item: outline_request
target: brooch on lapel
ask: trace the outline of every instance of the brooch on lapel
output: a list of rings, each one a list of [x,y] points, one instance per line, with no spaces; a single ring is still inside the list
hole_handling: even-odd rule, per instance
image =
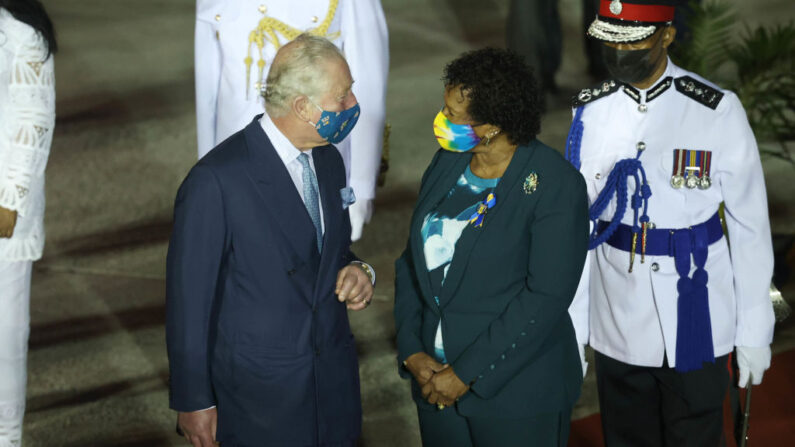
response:
[[[468,222],[476,228],[482,227],[485,216],[489,209],[493,208],[496,204],[496,197],[493,193],[489,193],[487,197],[478,205],[475,213],[473,213]]]
[[[536,191],[539,182],[538,180],[538,176],[533,170],[524,181],[523,186],[523,192],[528,195],[529,195]]]
[[[355,195],[353,188],[349,187],[344,187],[340,191],[342,202],[343,209],[346,209],[357,201]]]

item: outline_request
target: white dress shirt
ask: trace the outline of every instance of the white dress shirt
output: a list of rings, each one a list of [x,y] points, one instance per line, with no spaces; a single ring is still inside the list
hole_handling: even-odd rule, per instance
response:
[[[772,341],[774,317],[769,295],[773,258],[765,185],[758,149],[742,105],[734,93],[720,89],[697,75],[677,67],[669,60],[666,70],[654,86],[645,91],[633,91],[624,87],[586,104],[582,116],[581,172],[586,181],[589,199],[592,204],[602,190],[615,163],[622,159],[636,157],[638,147],[646,147],[640,158],[652,191],[647,210],[652,223],[659,229],[679,229],[705,222],[724,204],[730,246],[725,237],[710,246],[707,261],[709,306],[715,357],[727,354],[734,346],[767,347]],[[630,365],[661,367],[666,351],[669,366],[675,366],[677,324],[678,276],[672,256],[647,256],[644,263],[636,256],[633,272],[628,274],[630,254],[604,243],[588,254],[582,280],[570,310],[580,344],[590,343],[594,350]],[[711,188],[673,188],[671,182],[675,149],[712,151]],[[676,88],[686,89],[684,75],[724,94],[714,110]],[[600,219],[611,220],[616,207],[614,197]],[[631,226],[634,213],[628,209],[621,222]],[[635,192],[634,181],[629,180],[628,194]],[[696,85],[691,94],[705,90]],[[667,86],[661,85],[669,78],[674,81]],[[696,266],[691,263],[691,276]]]
[[[290,176],[302,200],[305,204],[304,192],[303,173],[304,168],[298,158],[301,153],[307,154],[309,158],[309,164],[317,179],[316,172],[312,155],[312,149],[303,152],[294,146],[281,132],[275,125],[266,112],[259,121],[261,125],[271,143],[287,169]],[[322,202],[320,191],[317,191],[321,223],[321,232],[325,232],[324,218]]]

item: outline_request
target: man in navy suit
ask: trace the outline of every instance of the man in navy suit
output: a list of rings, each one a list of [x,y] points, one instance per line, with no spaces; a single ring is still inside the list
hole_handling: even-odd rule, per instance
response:
[[[175,220],[167,261],[167,343],[170,366],[170,407],[178,412],[178,426],[194,447],[226,446],[353,446],[361,432],[361,408],[357,357],[346,309],[361,310],[372,300],[375,275],[370,266],[358,260],[350,250],[351,230],[348,207],[355,200],[346,180],[342,158],[333,145],[345,138],[359,116],[359,107],[351,88],[353,83],[347,63],[338,49],[324,38],[303,35],[279,49],[268,76],[265,113],[211,151],[194,166],[178,191],[175,206]]]

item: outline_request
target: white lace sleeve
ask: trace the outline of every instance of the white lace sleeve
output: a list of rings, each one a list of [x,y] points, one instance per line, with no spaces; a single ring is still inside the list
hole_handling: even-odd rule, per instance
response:
[[[3,104],[2,137],[7,144],[0,146],[0,206],[18,211],[20,215],[26,215],[29,207],[31,184],[43,176],[49,153],[55,122],[55,102],[53,58],[47,56],[47,42],[37,33],[25,25],[19,23],[20,27],[9,27],[8,31],[22,34],[21,39],[16,39],[19,43],[11,61],[7,102]]]

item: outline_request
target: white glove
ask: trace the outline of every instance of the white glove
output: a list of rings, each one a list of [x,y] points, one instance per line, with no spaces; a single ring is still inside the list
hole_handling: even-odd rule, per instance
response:
[[[579,344],[578,345],[578,349],[581,363],[582,369],[583,378],[585,378],[588,366],[588,364],[585,358],[585,345]]]
[[[770,367],[771,359],[771,350],[769,346],[765,347],[752,347],[736,346],[737,360],[739,370],[739,380],[738,385],[743,388],[747,386],[750,376],[752,376],[752,384],[757,385],[761,384],[764,372]]]
[[[356,241],[360,239],[362,235],[363,226],[370,221],[373,211],[373,199],[368,200],[358,200],[349,207],[349,211],[352,231],[351,236],[352,241]]]

